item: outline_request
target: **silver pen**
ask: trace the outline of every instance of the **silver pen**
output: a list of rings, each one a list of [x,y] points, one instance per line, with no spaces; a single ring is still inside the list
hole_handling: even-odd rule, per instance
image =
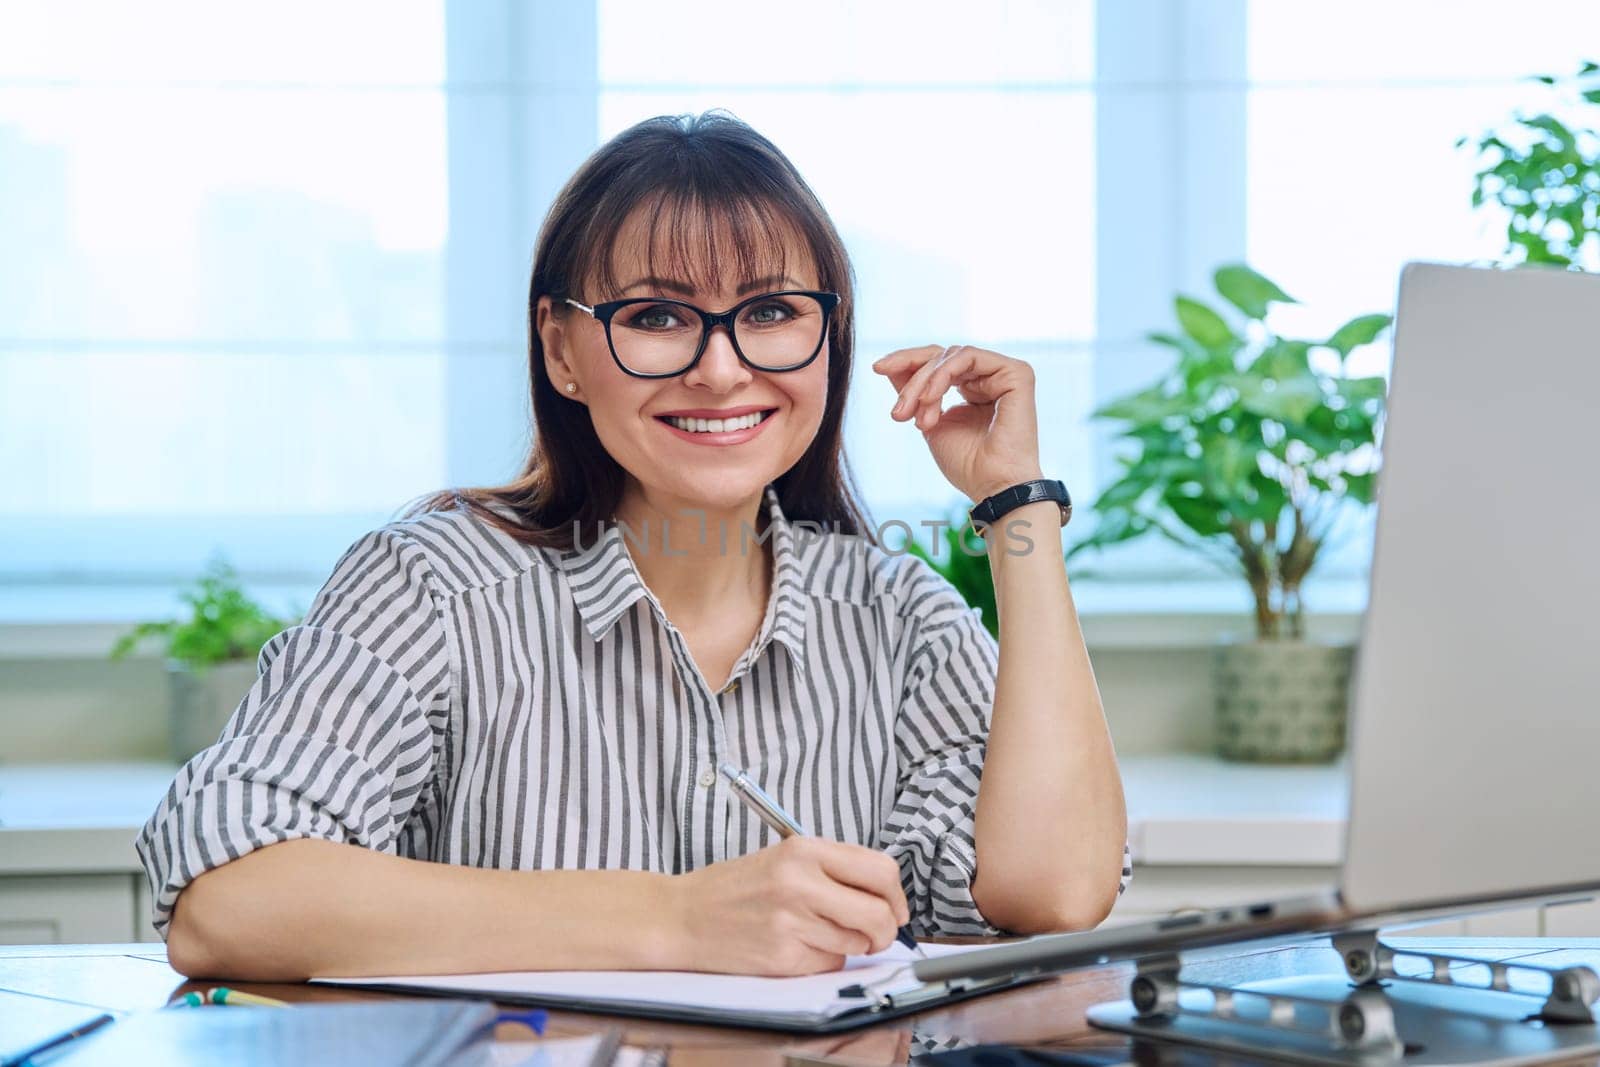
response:
[[[719,764],[719,771],[728,781],[735,794],[770,828],[783,839],[795,836],[806,836],[806,831],[742,770],[727,762]],[[898,928],[896,941],[926,958],[926,953],[921,949],[907,924]]]

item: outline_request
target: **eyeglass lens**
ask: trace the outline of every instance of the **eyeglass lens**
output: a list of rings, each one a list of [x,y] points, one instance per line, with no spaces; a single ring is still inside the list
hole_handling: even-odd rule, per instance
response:
[[[826,318],[823,306],[814,297],[786,293],[758,300],[741,309],[733,324],[734,342],[747,361],[764,370],[783,370],[805,362],[820,348]],[[705,324],[691,309],[673,302],[630,304],[619,309],[611,321],[610,339],[617,357],[627,369],[644,374],[668,374],[684,369],[699,351]]]

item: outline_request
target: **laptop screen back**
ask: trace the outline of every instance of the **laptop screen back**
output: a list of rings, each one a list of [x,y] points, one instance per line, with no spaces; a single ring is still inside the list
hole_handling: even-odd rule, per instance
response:
[[[1600,457],[1600,277],[1545,270],[1499,270],[1412,265],[1402,275],[1371,594],[1357,666],[1352,733],[1352,799],[1342,891],[1347,904],[1361,911],[1442,902],[1528,897],[1600,885]]]

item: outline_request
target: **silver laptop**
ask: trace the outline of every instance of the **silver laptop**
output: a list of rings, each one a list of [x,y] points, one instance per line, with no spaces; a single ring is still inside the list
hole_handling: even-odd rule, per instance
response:
[[[1298,899],[1259,902],[1076,934],[1047,935],[1014,944],[916,963],[915,976],[926,981],[1050,970],[1192,949],[1380,926],[1504,907],[1585,899],[1600,891],[1600,850],[1593,813],[1600,810],[1600,363],[1600,277],[1546,269],[1503,270],[1412,263],[1401,276],[1370,597],[1352,693],[1349,821],[1341,885]]]

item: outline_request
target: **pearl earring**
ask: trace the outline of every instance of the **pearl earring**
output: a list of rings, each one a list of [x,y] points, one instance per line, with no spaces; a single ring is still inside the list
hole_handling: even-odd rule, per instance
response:
[[[571,394],[576,392],[577,388],[576,384],[572,382],[568,382],[565,386],[567,393]]]

